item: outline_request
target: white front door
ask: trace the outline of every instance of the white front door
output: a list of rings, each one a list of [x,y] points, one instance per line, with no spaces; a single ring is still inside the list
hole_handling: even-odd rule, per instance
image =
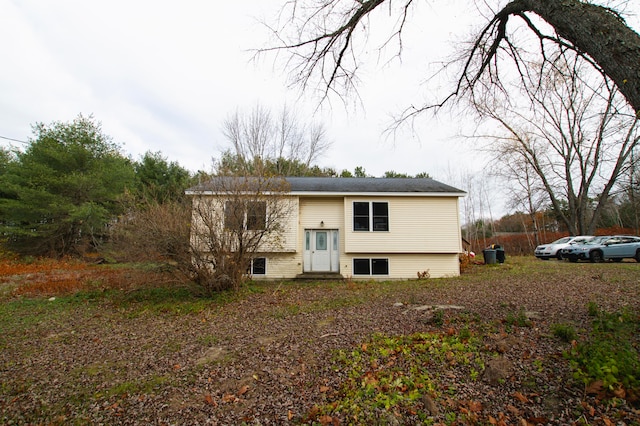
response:
[[[338,272],[339,253],[338,246],[338,230],[305,230],[304,272]]]
[[[316,230],[317,231],[313,231],[311,263],[313,271],[327,272],[331,270],[331,259],[329,241],[329,232]]]

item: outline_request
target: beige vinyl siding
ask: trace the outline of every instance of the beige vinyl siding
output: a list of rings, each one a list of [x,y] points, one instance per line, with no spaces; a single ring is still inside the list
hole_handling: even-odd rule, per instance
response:
[[[344,202],[342,197],[323,197],[305,198],[301,197],[299,201],[299,207],[300,215],[299,224],[301,229],[339,229],[342,231],[344,227],[344,211],[343,206]]]
[[[343,276],[355,279],[373,279],[377,280],[396,279],[418,279],[417,273],[428,271],[431,278],[438,278],[456,276],[460,274],[458,254],[373,254],[369,252],[365,253],[351,254],[342,258],[341,271]],[[389,260],[389,275],[353,275],[353,258],[384,258]]]
[[[289,279],[294,277],[302,272],[302,255],[299,253],[258,253],[255,257],[266,257],[266,275],[256,275],[252,278],[258,280]]]
[[[461,249],[461,238],[457,197],[421,197],[417,196],[407,197],[345,197],[344,209],[345,225],[345,251],[350,254],[356,252],[385,253],[459,253]],[[389,210],[389,232],[353,231],[353,201],[388,202]]]
[[[282,232],[275,236],[270,236],[262,242],[259,251],[264,252],[295,252],[298,247],[298,214],[299,210],[297,197],[287,197],[285,198],[279,198],[275,201],[268,200],[267,205],[267,216],[269,211],[278,210],[278,215],[283,215]],[[224,208],[225,202],[228,198],[223,197],[205,196],[193,198],[192,230],[199,230],[202,234],[206,236],[208,232],[204,221],[201,215],[205,214],[209,216],[207,219],[210,223],[217,223],[221,227],[215,232],[224,232]],[[206,245],[198,240],[197,233],[192,231],[191,234],[192,243],[201,248],[206,250]],[[201,208],[201,214],[197,211]]]
[[[299,210],[297,197],[289,197],[275,201],[280,205],[266,208],[269,215],[269,208],[284,209],[287,214],[282,223],[283,229],[282,233],[278,235],[278,241],[274,243],[272,239],[267,238],[261,246],[259,251],[266,252],[295,252],[298,248],[298,214]]]
[[[298,246],[301,251],[304,249],[304,229],[339,229],[339,247],[340,253],[344,253],[344,220],[343,197],[323,197],[305,198],[301,197],[299,201],[299,237]]]

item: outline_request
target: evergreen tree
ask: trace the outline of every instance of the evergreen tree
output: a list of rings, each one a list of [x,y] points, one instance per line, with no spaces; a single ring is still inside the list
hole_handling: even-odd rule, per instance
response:
[[[25,151],[16,153],[15,161],[9,161],[0,177],[0,232],[5,238],[4,243],[8,249],[21,254],[61,256],[80,253],[98,246],[105,237],[108,223],[116,216],[120,207],[119,200],[126,188],[133,186],[134,170],[131,161],[122,154],[118,145],[102,132],[101,125],[91,116],[87,117],[80,115],[70,123],[56,122],[49,124],[38,123],[32,127],[34,135]]]
[[[136,185],[137,195],[144,201],[154,201],[160,203],[172,201],[180,201],[184,196],[184,191],[194,183],[189,171],[181,166],[176,162],[170,162],[159,152],[151,152],[147,151],[138,163],[134,165],[136,177]]]

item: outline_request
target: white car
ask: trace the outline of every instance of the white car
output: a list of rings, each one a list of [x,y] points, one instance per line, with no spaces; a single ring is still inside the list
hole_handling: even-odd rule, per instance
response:
[[[567,237],[561,238],[551,243],[544,245],[540,245],[536,247],[534,253],[536,257],[543,260],[547,260],[553,258],[562,259],[562,255],[561,250],[574,244],[581,244],[593,238],[593,236],[571,236]]]

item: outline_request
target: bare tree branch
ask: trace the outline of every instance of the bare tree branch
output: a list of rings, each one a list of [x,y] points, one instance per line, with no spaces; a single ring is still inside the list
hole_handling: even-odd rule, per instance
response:
[[[546,43],[576,52],[604,75],[609,76],[636,112],[640,110],[640,36],[624,22],[620,14],[613,9],[578,0],[512,0],[492,16],[475,38],[463,61],[461,71],[450,93],[438,102],[409,107],[401,114],[401,120],[407,120],[427,110],[441,107],[456,97],[474,92],[478,83],[484,78],[490,84],[500,86],[501,51],[507,52],[522,74],[526,74],[526,66],[518,55],[522,47],[510,39],[508,28],[511,18],[520,18],[539,40],[540,55],[543,61],[554,61],[547,54]],[[366,18],[386,2],[391,10],[392,0],[328,0],[308,3],[300,0],[285,3],[291,10],[291,18],[283,25],[271,29],[281,45],[260,50],[259,53],[285,50],[291,55],[287,66],[295,83],[307,90],[314,80],[323,86],[323,101],[330,92],[341,94],[354,90],[359,63],[354,48],[358,32],[365,29]],[[402,32],[408,19],[413,0],[402,0],[397,10],[398,18],[397,24],[388,41],[397,38],[399,55],[403,51]],[[545,33],[529,15],[536,15],[553,28],[553,33]]]

